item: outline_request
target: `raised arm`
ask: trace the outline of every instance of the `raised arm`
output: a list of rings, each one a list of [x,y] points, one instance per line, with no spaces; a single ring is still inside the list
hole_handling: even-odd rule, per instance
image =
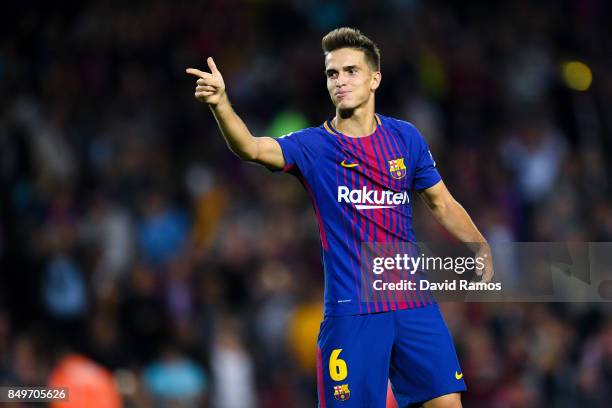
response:
[[[490,248],[486,240],[477,228],[466,211],[452,196],[442,181],[433,186],[422,191],[421,196],[437,220],[443,226],[454,236],[459,240],[466,243],[474,243],[479,244],[477,250],[476,256],[484,259],[485,269],[476,271],[483,275],[481,280],[488,282],[491,280],[494,272]]]
[[[271,137],[254,137],[239,116],[233,110],[226,92],[223,77],[210,56],[206,62],[211,71],[210,73],[193,68],[187,68],[186,73],[197,76],[195,96],[199,101],[208,104],[218,124],[220,130],[230,150],[243,160],[259,163],[274,169],[280,169],[286,164],[279,143]]]

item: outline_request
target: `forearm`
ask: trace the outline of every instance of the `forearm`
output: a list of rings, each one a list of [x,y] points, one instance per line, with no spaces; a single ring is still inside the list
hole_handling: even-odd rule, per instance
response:
[[[486,240],[475,225],[465,209],[454,199],[450,198],[447,202],[435,205],[431,209],[435,217],[441,225],[445,227],[454,237],[463,242],[470,243],[477,243],[486,242]]]
[[[279,143],[271,137],[254,137],[241,119],[232,108],[226,93],[223,78],[212,58],[208,57],[206,62],[212,72],[208,73],[195,68],[186,68],[186,74],[197,76],[195,96],[199,101],[208,104],[223,136],[230,150],[243,160],[259,163],[271,169],[282,169],[285,165],[285,159]]]
[[[246,125],[233,109],[226,95],[215,105],[209,105],[222,134],[230,150],[242,159],[252,161],[256,159],[258,155],[258,147],[256,138],[250,132]]]
[[[457,239],[465,243],[475,251],[475,256],[481,259],[484,263],[482,268],[477,268],[476,273],[482,276],[482,281],[486,282],[490,282],[494,273],[491,251],[489,245],[484,237],[479,231],[466,211],[451,195],[442,181],[423,191],[421,196],[432,212],[435,218]],[[469,245],[473,243],[476,245]]]

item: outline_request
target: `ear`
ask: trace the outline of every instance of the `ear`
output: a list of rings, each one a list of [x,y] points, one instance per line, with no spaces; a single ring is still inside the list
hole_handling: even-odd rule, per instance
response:
[[[382,75],[380,71],[377,71],[373,73],[370,89],[372,90],[370,91],[374,91],[379,87],[382,77]]]

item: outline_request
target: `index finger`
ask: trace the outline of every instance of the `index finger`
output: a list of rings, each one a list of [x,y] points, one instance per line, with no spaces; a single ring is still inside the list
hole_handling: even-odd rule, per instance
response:
[[[205,79],[212,77],[212,75],[211,74],[200,70],[195,68],[187,68],[186,71],[187,74],[190,74],[196,76],[200,78]]]
[[[212,73],[220,73],[212,57],[208,57],[207,59],[207,63]]]

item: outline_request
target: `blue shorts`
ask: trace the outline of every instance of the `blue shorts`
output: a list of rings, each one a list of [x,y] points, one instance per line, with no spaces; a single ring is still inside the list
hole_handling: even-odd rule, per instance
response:
[[[421,403],[446,394],[465,391],[466,387],[450,334],[440,313],[438,304],[418,308],[373,314],[333,317],[326,317],[321,324],[318,340],[317,377],[319,408],[336,407],[385,408],[387,385],[390,380],[394,394],[400,408],[416,403]]]

